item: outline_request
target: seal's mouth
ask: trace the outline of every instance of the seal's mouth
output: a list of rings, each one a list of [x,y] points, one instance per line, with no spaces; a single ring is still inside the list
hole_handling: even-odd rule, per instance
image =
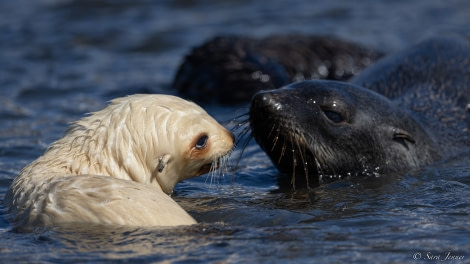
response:
[[[213,167],[213,163],[214,162],[210,163],[204,165],[197,171],[196,176],[199,176],[206,173],[210,172]],[[216,169],[215,167],[214,169]]]
[[[233,149],[231,149],[219,157],[215,157],[213,161],[202,166],[200,168],[197,172],[196,175],[197,176],[218,170],[220,168],[226,168],[228,165],[228,161]]]

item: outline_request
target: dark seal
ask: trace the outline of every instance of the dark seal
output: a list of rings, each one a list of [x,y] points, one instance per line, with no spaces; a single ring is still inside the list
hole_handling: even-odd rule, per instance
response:
[[[264,38],[252,38],[241,36],[218,36],[192,49],[178,69],[171,87],[178,90],[180,95],[200,103],[214,103],[233,104],[249,102],[253,94],[261,90],[274,89],[296,81],[307,79],[320,79],[345,80],[355,75],[367,66],[381,57],[382,53],[355,43],[324,36],[294,35],[277,35]]]
[[[280,89],[259,92],[253,97],[250,109],[250,124],[254,138],[280,171],[298,185],[315,186],[329,179],[336,179],[351,175],[395,172],[425,166],[469,151],[470,141],[470,119],[468,110],[470,98],[470,47],[467,41],[455,38],[440,38],[426,41],[393,55],[386,57],[358,75],[349,82],[328,81],[322,80],[297,82]]]

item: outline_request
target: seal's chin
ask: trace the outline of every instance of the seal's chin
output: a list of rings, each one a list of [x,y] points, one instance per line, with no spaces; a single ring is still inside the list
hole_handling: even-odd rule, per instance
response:
[[[305,142],[304,137],[292,132],[281,130],[281,132],[285,132],[285,136],[278,135],[276,140],[278,141],[279,146],[271,149],[267,152],[271,159],[276,165],[279,171],[289,177],[291,184],[294,188],[303,186],[310,187],[317,186],[319,183],[319,174],[321,174],[321,168],[319,160]]]

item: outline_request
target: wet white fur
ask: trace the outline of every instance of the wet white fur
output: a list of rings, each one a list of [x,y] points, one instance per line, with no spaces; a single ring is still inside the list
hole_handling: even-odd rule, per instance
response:
[[[170,226],[194,224],[195,220],[168,196],[178,182],[197,175],[201,167],[212,162],[227,153],[233,146],[233,138],[229,132],[197,105],[177,97],[166,95],[134,95],[113,100],[109,106],[82,119],[73,124],[64,137],[53,143],[43,155],[23,169],[20,175],[15,178],[5,197],[5,204],[9,206],[14,225],[21,228],[48,226],[64,223],[86,223],[115,224],[135,226]],[[208,134],[208,141],[203,153],[193,146],[201,134]]]

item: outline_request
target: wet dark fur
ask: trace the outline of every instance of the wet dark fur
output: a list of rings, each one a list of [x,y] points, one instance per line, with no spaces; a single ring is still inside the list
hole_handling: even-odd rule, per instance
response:
[[[183,96],[200,103],[211,102],[229,104],[248,102],[257,91],[278,88],[291,82],[307,79],[321,79],[346,80],[382,56],[382,53],[364,47],[356,44],[332,38],[315,36],[297,35],[282,35],[259,39],[237,36],[222,36],[216,37],[193,49],[186,57],[176,73],[172,86]]]
[[[261,147],[269,156],[278,169],[299,186],[305,185],[314,186],[330,178],[335,179],[357,174],[368,174],[394,172],[428,165],[447,158],[469,151],[470,141],[469,129],[470,125],[469,109],[470,95],[470,47],[467,41],[456,38],[442,38],[429,40],[383,59],[361,73],[349,82],[321,81],[307,81],[294,83],[281,89],[260,92],[253,97],[250,109],[250,124],[253,136]]]

